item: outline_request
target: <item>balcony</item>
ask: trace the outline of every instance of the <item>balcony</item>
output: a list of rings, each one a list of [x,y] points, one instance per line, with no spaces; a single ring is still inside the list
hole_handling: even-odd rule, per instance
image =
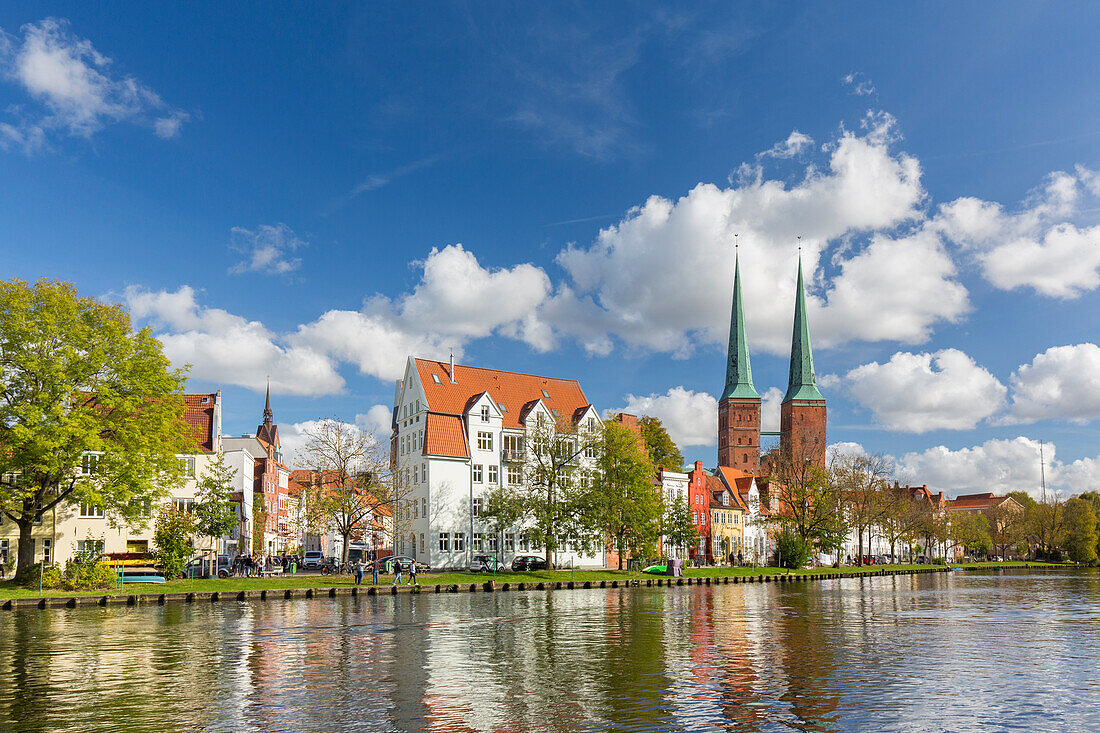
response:
[[[524,459],[524,450],[508,449],[503,449],[501,454],[503,462],[510,463],[521,463]]]

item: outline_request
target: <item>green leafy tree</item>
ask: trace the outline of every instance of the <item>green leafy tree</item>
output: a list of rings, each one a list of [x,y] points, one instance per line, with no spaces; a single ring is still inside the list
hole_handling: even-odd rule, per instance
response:
[[[776,500],[776,509],[768,519],[769,523],[794,532],[800,537],[824,552],[833,552],[843,547],[849,528],[844,506],[844,493],[829,477],[826,471],[812,461],[775,455],[770,463],[770,473],[767,483],[768,498]]]
[[[265,534],[268,515],[265,498],[262,492],[253,492],[253,513],[252,554],[262,554],[265,550]]]
[[[683,470],[684,458],[679,448],[671,438],[660,419],[650,416],[642,416],[638,421],[642,436],[653,467],[679,472]]]
[[[626,554],[644,555],[653,553],[660,530],[661,500],[659,491],[653,482],[653,465],[642,448],[635,432],[615,421],[608,421],[604,425],[597,451],[597,462],[587,502],[590,519],[603,536],[610,538],[618,553],[618,569],[622,569]]]
[[[957,512],[951,517],[950,532],[950,538],[955,545],[964,549],[973,557],[987,555],[991,547],[991,542],[988,519],[982,514],[977,512]]]
[[[1097,561],[1097,519],[1089,500],[1077,497],[1065,502],[1063,513],[1063,534],[1059,544],[1065,549],[1071,561],[1079,563],[1093,563]]]
[[[1085,492],[1080,497],[1090,503],[1094,513],[1097,518],[1097,525],[1096,529],[1098,540],[1096,550],[1099,557],[1100,555],[1100,493],[1096,492]]]
[[[1063,531],[1064,511],[1064,502],[1056,495],[1049,495],[1045,501],[1037,502],[1028,516],[1028,531],[1032,535],[1037,546],[1037,555],[1049,559],[1055,556],[1058,543]]]
[[[167,580],[179,578],[187,559],[193,551],[192,535],[195,531],[195,525],[190,515],[180,512],[170,505],[165,505],[158,514],[155,522],[153,539],[155,548],[153,554],[157,561],[164,568],[164,575]]]
[[[216,550],[216,539],[228,535],[238,528],[239,520],[235,503],[231,498],[236,473],[234,469],[226,465],[223,454],[219,453],[215,461],[210,464],[198,481],[196,499],[193,512],[195,531],[200,535],[211,540],[212,549]]]
[[[662,523],[662,531],[665,538],[666,546],[665,550],[668,557],[673,557],[677,550],[683,550],[695,546],[699,540],[700,534],[695,524],[690,506],[686,496],[681,495],[665,502]]]
[[[1037,539],[1034,530],[1035,516],[1038,511],[1038,502],[1024,491],[1018,490],[1007,492],[1006,496],[1012,498],[1024,508],[1021,517],[1021,525],[1018,530],[1021,536],[1021,544],[1027,547],[1026,555],[1034,558]]]
[[[18,527],[18,570],[34,564],[32,529],[54,506],[84,502],[102,507],[114,521],[141,526],[148,518],[148,506],[183,481],[184,470],[175,454],[192,450],[183,419],[183,371],[171,369],[160,344],[148,328],[135,333],[124,308],[79,296],[71,284],[41,280],[32,286],[21,280],[0,281],[0,447],[0,512]]]
[[[796,569],[804,567],[809,560],[812,552],[812,544],[792,529],[787,528],[780,531],[776,537],[777,556],[776,561],[781,567]]]
[[[510,529],[521,527],[524,519],[527,515],[527,508],[522,496],[511,487],[506,487],[502,485],[492,485],[484,496],[486,502],[479,515],[479,520],[490,529],[494,536],[499,537]]]

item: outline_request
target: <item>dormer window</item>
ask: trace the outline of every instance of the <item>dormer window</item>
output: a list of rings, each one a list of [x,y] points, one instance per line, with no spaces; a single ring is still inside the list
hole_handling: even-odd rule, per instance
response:
[[[433,373],[432,378],[435,384],[440,385],[441,385],[441,381],[440,377],[437,373]]]
[[[201,400],[201,404],[205,404],[209,403],[210,399],[209,397],[202,397]]]

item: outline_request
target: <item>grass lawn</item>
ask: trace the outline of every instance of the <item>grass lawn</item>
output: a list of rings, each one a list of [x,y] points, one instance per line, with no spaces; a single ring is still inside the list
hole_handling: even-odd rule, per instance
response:
[[[269,578],[247,578],[179,580],[161,584],[128,583],[125,587],[125,594],[152,594],[186,592],[233,592],[245,590],[265,590],[324,588],[353,585],[354,579],[352,575],[328,576],[301,573],[294,575]],[[520,583],[617,580],[656,577],[633,571],[603,570],[546,571],[483,573],[423,573],[417,578],[421,585],[443,585],[481,583],[494,578],[498,583]],[[783,574],[794,571],[770,567],[708,567],[683,569],[685,577],[724,577]],[[857,568],[820,568],[805,572],[831,574],[844,572],[867,573],[887,568],[900,571],[933,567],[926,565],[892,565]],[[0,600],[11,598],[40,597],[38,590],[19,588],[9,581],[0,583]],[[46,590],[40,595],[62,597],[116,595],[120,593],[117,588],[109,591],[78,591]],[[392,584],[393,575],[381,575],[379,584],[388,586]],[[995,565],[1010,566],[1014,563],[983,563],[984,568]],[[364,576],[364,585],[371,584],[371,574]],[[403,579],[408,583],[407,573]]]

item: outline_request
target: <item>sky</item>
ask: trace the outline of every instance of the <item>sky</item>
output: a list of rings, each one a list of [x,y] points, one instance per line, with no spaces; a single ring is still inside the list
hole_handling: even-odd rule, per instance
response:
[[[774,430],[786,382],[799,246],[806,274],[816,370],[829,409],[828,439],[835,449],[891,455],[899,480],[956,493],[1040,489],[1040,441],[1047,485],[1066,494],[1100,488],[1100,291],[1100,16],[1091,3],[660,3],[188,4],[6,2],[0,8],[0,277],[71,280],[81,293],[125,304],[137,325],[152,327],[175,365],[190,364],[189,392],[222,390],[225,433],[254,432],[269,378],[275,417],[291,453],[312,421],[333,416],[387,437],[394,384],[410,355],[578,380],[597,409],[658,415],[690,461],[716,462],[716,396],[722,388],[736,240],[755,386],[764,398],[764,430]]]

